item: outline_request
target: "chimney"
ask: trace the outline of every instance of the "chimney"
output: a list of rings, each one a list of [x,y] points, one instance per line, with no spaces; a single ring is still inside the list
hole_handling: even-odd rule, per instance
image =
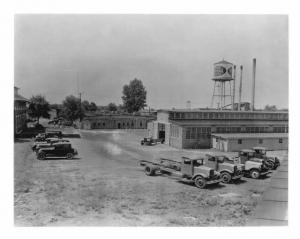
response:
[[[253,62],[252,77],[252,95],[251,110],[254,111],[255,109],[255,85],[256,69],[256,58],[253,58]]]
[[[243,67],[241,64],[240,69],[240,78],[239,93],[239,98],[238,107],[238,111],[242,110],[241,109],[241,103],[242,89],[242,79]]]
[[[232,100],[232,110],[234,110],[235,96],[235,88],[236,74],[236,65],[234,65],[234,72],[233,81],[233,85]]]

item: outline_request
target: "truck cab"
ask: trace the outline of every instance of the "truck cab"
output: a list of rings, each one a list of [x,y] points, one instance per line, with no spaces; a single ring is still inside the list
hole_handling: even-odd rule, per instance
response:
[[[254,154],[256,158],[259,158],[264,160],[269,169],[276,170],[279,165],[280,167],[280,162],[278,158],[276,157],[270,157],[266,155],[267,151],[268,150],[264,147],[254,147],[252,148],[255,152],[255,154]]]
[[[190,179],[194,180],[196,186],[200,188],[204,188],[206,184],[215,184],[221,182],[220,173],[209,167],[204,164],[204,159],[202,158],[197,158],[193,159],[186,157],[182,157],[181,169],[180,170],[184,178]]]
[[[255,151],[253,150],[248,149],[244,149],[240,151],[239,152],[238,157],[236,158],[241,165],[242,163],[245,167],[245,173],[249,175],[253,178],[256,179],[258,179],[261,175],[265,175],[269,173],[269,169],[263,160],[255,157]]]
[[[205,165],[211,168],[212,168],[220,173],[221,177],[223,183],[228,183],[234,180],[240,179],[243,176],[244,172],[244,165],[238,163],[224,155],[220,155],[206,154],[204,159]]]

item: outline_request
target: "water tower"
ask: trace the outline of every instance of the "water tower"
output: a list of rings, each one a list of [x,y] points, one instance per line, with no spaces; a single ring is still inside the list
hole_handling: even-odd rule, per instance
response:
[[[214,81],[214,86],[212,100],[211,104],[211,108],[216,108],[221,110],[225,108],[226,106],[230,106],[232,104],[233,96],[232,92],[231,83],[234,79],[233,72],[235,76],[235,66],[231,63],[224,60],[221,61],[214,64],[214,76],[212,80]]]

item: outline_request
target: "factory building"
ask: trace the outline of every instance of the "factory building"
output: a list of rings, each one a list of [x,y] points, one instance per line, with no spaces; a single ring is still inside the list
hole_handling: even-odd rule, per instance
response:
[[[84,117],[81,123],[81,128],[84,129],[146,129],[147,127],[147,123],[155,118],[152,116],[145,116],[114,114],[106,114],[104,115],[96,115]]]
[[[196,109],[195,110],[189,109],[173,109],[171,110],[157,110],[157,120],[148,123],[148,133],[149,137],[158,138],[163,138],[166,144],[176,148],[192,148],[196,149],[203,148],[209,148],[213,147],[212,140],[212,135],[225,134],[239,134],[243,137],[243,134],[256,134],[257,139],[259,139],[259,134],[263,135],[273,133],[273,138],[276,138],[274,133],[288,133],[288,111],[238,111],[226,110]],[[282,137],[278,135],[278,140]]]

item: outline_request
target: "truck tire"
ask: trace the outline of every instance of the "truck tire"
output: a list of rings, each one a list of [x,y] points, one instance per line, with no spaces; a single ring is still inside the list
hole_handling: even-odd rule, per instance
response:
[[[146,166],[145,169],[145,174],[148,176],[154,176],[155,174],[155,169],[150,166]]]
[[[67,159],[71,159],[75,156],[71,153],[67,153],[66,157]]]
[[[202,189],[203,188],[206,186],[206,182],[205,178],[204,178],[201,176],[197,176],[194,180],[195,186]]]
[[[230,173],[226,172],[222,172],[221,175],[222,182],[228,184],[231,180],[232,178]]]
[[[46,158],[46,154],[43,152],[41,152],[37,154],[37,158],[40,160],[44,160]]]
[[[257,169],[252,169],[250,172],[250,174],[251,178],[256,179],[258,179],[260,176],[260,171]]]

